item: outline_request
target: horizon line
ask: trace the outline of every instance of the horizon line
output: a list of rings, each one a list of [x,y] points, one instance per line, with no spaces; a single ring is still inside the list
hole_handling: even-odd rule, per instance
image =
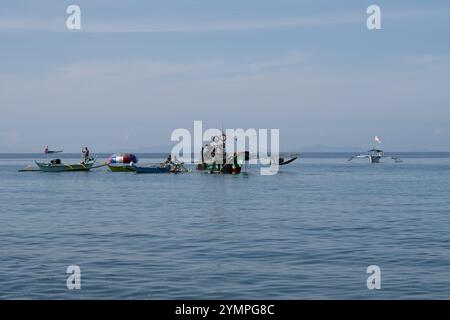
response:
[[[351,150],[347,151],[281,151],[278,153],[296,153],[300,154],[319,153],[334,153],[332,154],[341,153],[350,153],[361,152],[355,150]],[[149,154],[166,154],[171,151],[147,152],[138,151],[128,152],[116,152],[101,151],[97,152],[90,152],[93,154],[118,154],[122,153]],[[445,151],[443,150],[438,150],[426,151],[422,150],[420,151],[416,151],[412,150],[408,151],[382,150],[386,153],[394,153],[392,152],[399,153],[446,153],[450,154],[450,150]],[[32,155],[41,154],[46,155],[42,152],[0,152],[0,155],[13,155],[17,154],[24,155]],[[82,154],[78,151],[69,151],[67,152],[63,152],[58,154]],[[196,153],[191,152],[192,155]],[[363,152],[367,151],[362,151]]]

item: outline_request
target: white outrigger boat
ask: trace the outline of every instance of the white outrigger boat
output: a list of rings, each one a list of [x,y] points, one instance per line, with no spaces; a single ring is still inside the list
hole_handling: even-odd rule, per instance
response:
[[[367,151],[367,154],[361,154],[355,155],[349,158],[348,161],[352,161],[354,159],[369,159],[371,163],[375,164],[380,163],[381,159],[386,157],[383,150],[373,147],[372,149]],[[402,162],[401,158],[391,156],[390,158],[396,162],[397,163]],[[374,141],[379,144],[381,144],[381,140],[376,136],[375,135]]]
[[[383,150],[377,149],[372,149],[368,151],[368,154],[361,154],[353,156],[347,160],[350,161],[354,159],[369,159],[370,161],[370,163],[380,163],[381,158],[384,157],[384,153]]]

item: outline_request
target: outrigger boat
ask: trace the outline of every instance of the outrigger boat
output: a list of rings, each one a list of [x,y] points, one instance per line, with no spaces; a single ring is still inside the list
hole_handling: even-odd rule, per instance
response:
[[[371,163],[380,163],[381,158],[385,157],[384,156],[384,151],[379,149],[372,149],[368,151],[368,154],[360,154],[353,156],[352,157],[348,159],[348,161],[352,161],[354,159],[369,159]]]
[[[281,165],[285,165],[290,163],[296,160],[297,158],[298,160],[298,155],[296,154],[292,154],[288,156],[288,159],[286,159],[283,157],[279,157],[279,163],[278,163],[281,167]]]
[[[240,174],[244,161],[249,160],[249,153],[247,152],[239,153],[235,152],[230,157],[226,152],[226,136],[224,132],[221,136],[213,136],[211,139],[211,143],[202,147],[201,156],[201,162],[197,166],[197,170],[211,173],[224,174]]]
[[[244,163],[250,160],[250,154],[248,151],[240,152],[235,152],[231,155],[227,155],[226,151],[226,144],[227,136],[223,132],[221,136],[213,136],[211,139],[211,143],[202,147],[201,156],[201,163],[197,164],[197,170],[211,173],[226,174],[237,174],[241,173]],[[298,159],[298,154],[291,154],[286,158],[280,156],[278,160],[278,165],[286,165]]]
[[[96,158],[92,158],[87,161],[76,164],[68,164],[62,163],[60,159],[51,160],[50,162],[46,162],[46,163],[35,161],[36,164],[40,170],[40,171],[49,172],[59,172],[82,171],[88,171],[93,168],[94,165],[96,161]]]
[[[106,164],[111,172],[135,172],[136,170],[134,164],[138,162],[138,159],[136,155],[132,154],[114,154],[108,158]]]
[[[134,166],[128,165],[115,165],[107,164],[107,166],[111,172],[135,172],[136,170]]]
[[[367,154],[361,154],[355,155],[349,158],[348,161],[352,161],[354,159],[369,159],[371,164],[375,164],[380,163],[381,159],[386,157],[383,150],[374,147],[370,150],[367,151]],[[400,158],[391,156],[392,157],[389,157],[397,163],[403,162]],[[376,135],[374,139],[376,143],[381,144],[381,141]]]
[[[49,148],[47,145],[44,149],[44,153],[47,154],[53,154],[60,153],[64,152],[62,150],[58,150],[54,151],[53,150],[49,150]]]
[[[158,164],[151,165],[147,166],[137,166],[133,164],[131,164],[131,165],[138,174],[141,173],[172,173],[191,172],[191,169],[186,169],[183,163],[184,162],[180,162],[175,159],[175,161],[172,161],[170,155],[167,161],[158,165]]]
[[[156,166],[137,166],[133,165],[134,169],[137,174],[148,173],[170,173],[171,171],[171,167],[169,166],[165,166],[163,167],[155,165]]]
[[[103,167],[105,164],[93,167],[96,161],[96,157],[92,158],[92,157],[75,164],[67,164],[62,162],[60,158],[48,160],[50,154],[62,153],[62,150],[54,151],[49,150],[47,145],[44,150],[44,154],[48,157],[46,162],[34,161],[38,168],[32,166],[28,166],[23,169],[20,169],[19,172],[32,172],[36,171],[51,172],[59,172],[82,171],[88,171],[93,168]]]

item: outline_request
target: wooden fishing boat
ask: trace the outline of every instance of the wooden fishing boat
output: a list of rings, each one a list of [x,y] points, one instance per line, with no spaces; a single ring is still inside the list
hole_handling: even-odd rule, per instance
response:
[[[298,158],[298,155],[294,154],[291,154],[288,158],[288,159],[283,158],[285,157],[279,157],[279,165],[282,166],[280,165],[285,165],[290,163],[294,161]]]
[[[87,162],[85,163],[71,164],[65,164],[60,161],[61,160],[56,159],[46,163],[35,161],[36,164],[40,170],[40,171],[49,172],[59,172],[82,171],[88,171],[93,168],[94,165],[96,161],[96,159],[91,159]]]
[[[381,162],[381,159],[386,158],[390,158],[396,162],[394,163],[401,163],[402,161],[401,159],[395,156],[391,156],[389,157],[385,155],[383,150],[382,150],[378,148],[374,147],[370,150],[368,150],[366,154],[361,154],[355,155],[349,158],[348,161],[352,161],[354,159],[369,159],[371,164],[377,164]],[[381,142],[380,138],[377,136],[374,137],[374,142],[379,145]]]
[[[34,166],[29,165],[22,169],[19,169],[18,172],[32,172],[41,171],[40,169]]]
[[[354,159],[369,159],[371,164],[377,164],[381,162],[381,159],[386,158],[390,158],[396,162],[394,163],[399,163],[403,162],[401,159],[395,156],[390,156],[392,157],[385,156],[384,151],[379,149],[370,149],[367,154],[361,154],[355,155],[349,158],[348,161],[352,161]]]
[[[245,152],[239,153],[235,152],[231,155],[226,153],[226,136],[224,132],[221,136],[213,136],[210,143],[202,148],[201,153],[201,162],[197,166],[197,170],[210,173],[223,174],[240,174],[244,161],[249,161],[249,153]]]
[[[107,164],[108,167],[111,172],[135,172],[136,170],[136,168],[134,166],[130,165],[115,165]]]
[[[241,171],[242,166],[240,165],[228,163],[223,164],[219,164],[214,162],[212,163],[208,163],[204,162],[197,165],[197,170],[202,171],[208,172],[208,173],[229,174],[239,174]]]
[[[137,166],[133,165],[133,166],[135,169],[136,173],[140,174],[143,173],[170,173],[171,171],[171,167],[169,166],[163,166],[165,167],[157,166]]]
[[[114,154],[109,157],[106,162],[106,164],[111,172],[135,172],[136,170],[134,166],[133,165],[137,163],[138,159],[136,155],[132,154],[124,153],[125,154],[119,153],[121,154]]]

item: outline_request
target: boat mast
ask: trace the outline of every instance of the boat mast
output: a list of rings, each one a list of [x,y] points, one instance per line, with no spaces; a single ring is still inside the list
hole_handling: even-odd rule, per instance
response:
[[[222,138],[221,136],[222,142],[223,158],[222,166],[224,166],[226,163],[226,154],[225,147],[226,149],[226,144],[225,139],[226,141],[226,137],[223,127],[223,121],[221,124]]]

